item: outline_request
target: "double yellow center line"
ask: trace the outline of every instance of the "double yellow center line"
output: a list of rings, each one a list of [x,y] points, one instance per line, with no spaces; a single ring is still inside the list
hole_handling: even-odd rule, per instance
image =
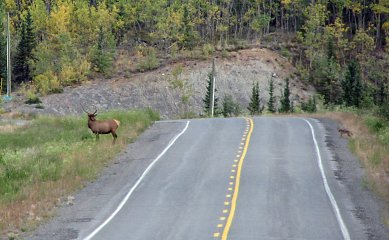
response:
[[[250,118],[246,118],[246,120],[248,124],[248,132],[246,136],[246,134],[247,130],[244,135],[245,136],[242,140],[242,143],[244,143],[244,146],[241,154],[237,164],[237,168],[235,172],[236,172],[236,174],[233,192],[233,196],[231,201],[229,213],[226,222],[225,226],[222,233],[221,238],[223,240],[227,240],[228,236],[235,213],[239,191],[241,175],[243,163],[248,149],[251,137],[254,127],[254,123],[252,119]]]

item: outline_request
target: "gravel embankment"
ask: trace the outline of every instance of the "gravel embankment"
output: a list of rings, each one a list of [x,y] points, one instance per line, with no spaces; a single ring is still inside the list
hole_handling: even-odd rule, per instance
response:
[[[154,71],[134,74],[129,77],[119,76],[109,80],[96,80],[75,88],[68,87],[64,89],[64,93],[51,95],[41,98],[44,109],[38,109],[33,105],[25,105],[21,99],[5,104],[4,108],[8,111],[33,112],[61,115],[73,114],[77,115],[82,112],[79,102],[87,106],[95,105],[101,111],[112,109],[128,109],[149,107],[160,112],[162,118],[166,119],[178,117],[183,112],[193,112],[200,115],[203,111],[203,104],[202,99],[205,95],[208,75],[211,70],[212,60],[206,61],[187,61],[163,67]],[[288,61],[271,50],[255,48],[257,49],[243,50],[232,54],[226,59],[216,58],[216,76],[217,95],[220,107],[225,95],[231,95],[240,104],[243,109],[247,108],[250,98],[252,85],[255,81],[259,81],[260,87],[260,94],[263,104],[268,100],[268,83],[272,73],[276,73],[274,94],[279,97],[284,86],[285,77],[291,77],[291,99],[296,102],[308,99],[314,91],[312,87],[301,83],[296,77],[292,76],[295,70]],[[172,88],[172,72],[181,63],[184,72],[178,78],[187,82],[187,91],[190,96],[188,106],[183,106],[182,101],[182,91]]]

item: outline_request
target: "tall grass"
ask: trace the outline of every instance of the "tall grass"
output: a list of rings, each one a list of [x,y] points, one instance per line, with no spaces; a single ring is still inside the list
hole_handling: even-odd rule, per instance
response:
[[[8,230],[27,229],[47,215],[49,210],[61,202],[58,199],[81,187],[87,181],[95,178],[105,165],[130,142],[154,121],[159,119],[159,115],[149,110],[127,112],[115,111],[104,113],[98,116],[99,119],[114,118],[122,122],[117,132],[119,137],[115,145],[112,144],[112,135],[101,136],[99,141],[96,141],[94,136],[88,128],[86,116],[82,117],[55,117],[41,116],[25,127],[16,129],[12,132],[0,132],[0,229],[3,234]]]

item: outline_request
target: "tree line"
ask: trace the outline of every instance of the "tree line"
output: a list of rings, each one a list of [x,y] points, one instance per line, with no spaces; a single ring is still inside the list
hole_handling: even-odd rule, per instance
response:
[[[0,2],[0,18],[4,27],[7,12],[11,14],[12,58],[14,73],[13,81],[20,83],[32,81],[35,87],[43,93],[59,91],[64,86],[81,82],[93,73],[109,74],[112,70],[113,65],[118,48],[130,50],[138,49],[145,55],[165,54],[184,49],[191,50],[206,44],[224,46],[263,38],[275,32],[291,36],[291,41],[285,45],[291,59],[298,68],[301,78],[314,84],[328,105],[342,104],[359,106],[366,106],[370,104],[381,106],[388,102],[388,62],[389,0],[294,0],[135,0],[5,0]],[[344,81],[346,73],[352,64],[361,78],[361,85],[352,87],[360,90],[355,90],[361,102],[345,100],[345,95],[349,94]],[[0,30],[0,77],[6,79],[5,62],[5,32]],[[147,46],[144,50],[136,46]]]
[[[272,76],[269,81],[268,90],[268,100],[266,104],[260,94],[259,82],[253,83],[250,99],[247,109],[251,115],[258,115],[262,114],[266,106],[266,111],[270,113],[291,113],[295,112],[295,107],[293,101],[290,100],[291,94],[289,86],[289,78],[285,78],[285,86],[281,93],[280,101],[278,103],[274,93],[274,80]],[[225,95],[222,101],[222,105],[219,107],[219,99],[217,96],[217,88],[215,88],[214,105],[214,111],[215,115],[222,115],[225,117],[229,117],[238,116],[244,113],[244,111],[240,105],[234,99],[231,95]],[[211,109],[212,103],[211,99],[212,85],[212,72],[208,76],[206,94],[202,100],[203,102],[203,109],[206,116],[211,116]],[[306,103],[302,103],[300,107],[303,112],[316,112],[316,108],[315,97],[313,97]]]

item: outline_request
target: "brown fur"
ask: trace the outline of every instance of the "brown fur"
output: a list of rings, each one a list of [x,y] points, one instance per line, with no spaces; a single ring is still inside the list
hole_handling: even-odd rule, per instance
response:
[[[96,136],[96,139],[99,139],[99,134],[112,134],[113,138],[114,138],[113,143],[115,143],[117,138],[116,130],[117,130],[121,122],[115,119],[103,120],[96,120],[97,112],[97,108],[94,113],[90,113],[85,110],[82,104],[80,104],[84,112],[87,113],[88,117],[88,126],[91,130]]]
[[[353,135],[352,132],[346,129],[338,129],[338,131],[340,134],[342,138],[345,133],[348,137],[351,137]]]

